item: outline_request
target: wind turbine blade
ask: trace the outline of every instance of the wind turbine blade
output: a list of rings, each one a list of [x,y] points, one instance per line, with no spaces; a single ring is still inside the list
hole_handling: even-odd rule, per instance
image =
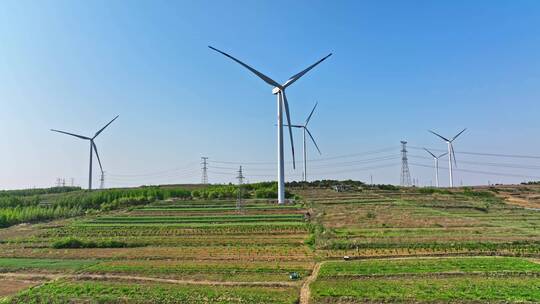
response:
[[[452,155],[454,162],[455,167],[457,168],[457,162],[454,149],[452,144],[450,142],[450,149],[452,153]]]
[[[316,103],[311,112],[306,120],[305,125],[306,126],[307,126],[316,108],[318,104],[319,103]]]
[[[282,86],[272,79],[258,71],[246,64],[232,56],[215,48],[211,46],[207,46],[211,49],[222,54],[227,57],[238,63],[246,68],[256,75],[264,81],[272,86],[282,88],[280,87]]]
[[[295,82],[312,69],[326,59],[332,55],[332,53],[329,54],[315,63],[299,73],[294,75],[288,80],[286,82],[283,86],[283,88],[286,88],[291,85]]]
[[[312,141],[317,149],[320,155],[321,154],[322,154],[315,140],[314,139],[314,138],[310,132],[309,129],[305,128],[305,129],[307,132]]]
[[[65,134],[76,137],[87,140],[90,140],[91,138],[80,135],[75,134],[63,131],[52,129],[51,130],[51,131]]]
[[[285,124],[283,125],[288,127],[289,126],[293,128],[302,128],[305,126],[297,125],[291,125]],[[277,127],[277,124],[276,125]]]
[[[282,97],[283,98],[282,101],[285,107],[285,112],[286,114],[288,127],[290,138],[292,153],[293,165],[293,169],[295,169],[295,156],[293,139],[293,135],[292,131],[290,115],[288,103],[286,96],[285,91],[281,91]]]
[[[455,136],[453,137],[451,141],[453,142],[454,140],[467,130],[467,128],[464,129],[459,133]]]
[[[97,147],[93,141],[92,140],[92,145],[95,152],[96,156],[97,157],[101,172],[103,173],[103,170],[100,158],[98,152]]]
[[[446,138],[438,134],[431,130],[428,130],[428,131],[444,140],[444,141],[448,142],[450,141]]]
[[[437,157],[438,158],[440,158],[445,156],[449,153],[446,152],[442,154]]]
[[[430,154],[433,158],[437,158],[433,153],[426,148],[423,149]]]
[[[108,123],[101,129],[97,132],[96,133],[93,138],[95,138],[106,128],[114,121],[120,116],[118,115]]]

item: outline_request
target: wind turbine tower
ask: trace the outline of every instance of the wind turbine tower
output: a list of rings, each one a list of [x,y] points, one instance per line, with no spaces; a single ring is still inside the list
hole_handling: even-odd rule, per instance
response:
[[[318,104],[317,102],[303,125],[292,125],[293,128],[297,128],[302,129],[303,133],[303,179],[306,183],[307,181],[307,139],[306,141],[307,136],[305,135],[308,135],[318,151],[320,155],[322,153],[321,152],[317,144],[307,126]]]
[[[76,137],[84,140],[88,140],[90,142],[89,177],[89,179],[88,190],[92,190],[92,170],[93,152],[95,151],[101,171],[103,174],[103,170],[102,166],[98,152],[97,147],[94,141],[96,137],[102,133],[112,122],[116,120],[119,116],[117,116],[113,119],[102,128],[98,131],[97,131],[93,137],[89,137],[76,134],[58,130],[52,129],[51,130],[51,131],[60,133]]]
[[[304,70],[290,77],[284,84],[280,84],[272,79],[232,56],[209,45],[209,48],[231,59],[250,71],[265,82],[273,87],[272,94],[277,96],[277,120],[278,130],[277,134],[278,148],[278,204],[285,204],[285,183],[284,160],[283,135],[283,110],[287,118],[288,129],[290,138],[293,164],[293,169],[295,169],[295,164],[294,147],[291,123],[289,106],[285,92],[286,88],[291,85],[320,63],[332,55],[331,53],[313,64]]]
[[[104,189],[105,179],[105,172],[103,171],[101,172],[100,181],[100,189]]]
[[[449,159],[449,169],[450,187],[453,187],[453,166],[454,164],[457,168],[457,163],[453,146],[453,142],[463,133],[467,130],[466,128],[450,139],[448,139],[430,130],[429,132],[430,132],[443,140],[447,143]]]
[[[423,149],[432,156],[435,162],[435,171],[436,183],[436,187],[438,188],[440,187],[439,182],[439,159],[447,155],[448,154],[447,152],[437,156],[426,148]]]

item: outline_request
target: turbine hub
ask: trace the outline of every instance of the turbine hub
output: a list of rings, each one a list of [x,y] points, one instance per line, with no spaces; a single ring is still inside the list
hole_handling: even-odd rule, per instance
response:
[[[276,95],[277,94],[282,90],[278,87],[274,87],[272,90],[272,94]]]

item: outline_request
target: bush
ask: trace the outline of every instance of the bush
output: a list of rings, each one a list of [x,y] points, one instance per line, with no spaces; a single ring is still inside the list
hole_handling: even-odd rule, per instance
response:
[[[107,240],[95,242],[93,241],[85,241],[74,238],[66,238],[61,240],[55,241],[52,245],[53,248],[58,249],[65,249],[88,248],[119,248],[134,247],[135,245],[130,246],[124,242],[112,240]]]

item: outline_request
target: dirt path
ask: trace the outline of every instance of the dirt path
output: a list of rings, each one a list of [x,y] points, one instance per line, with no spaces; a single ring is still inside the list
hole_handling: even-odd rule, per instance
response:
[[[80,280],[85,280],[89,279],[94,280],[116,280],[139,281],[144,281],[165,283],[178,284],[201,285],[230,286],[252,286],[275,287],[287,287],[296,286],[297,284],[293,282],[245,282],[219,281],[195,280],[168,279],[162,278],[149,277],[135,276],[123,275],[101,274],[82,274],[78,275],[68,275],[63,277]]]
[[[315,264],[315,265],[310,276],[306,279],[301,288],[300,293],[300,304],[309,304],[310,297],[311,295],[310,288],[310,284],[317,279],[318,274],[321,266],[325,262],[319,262]]]
[[[220,281],[194,280],[169,279],[152,277],[136,276],[124,275],[102,274],[70,274],[66,275],[54,274],[32,273],[0,273],[0,278],[35,280],[42,280],[40,281],[49,280],[67,279],[78,280],[113,280],[136,281],[157,282],[162,283],[177,284],[200,285],[229,286],[250,286],[273,287],[293,287],[298,285],[298,283],[292,282],[242,282]]]

